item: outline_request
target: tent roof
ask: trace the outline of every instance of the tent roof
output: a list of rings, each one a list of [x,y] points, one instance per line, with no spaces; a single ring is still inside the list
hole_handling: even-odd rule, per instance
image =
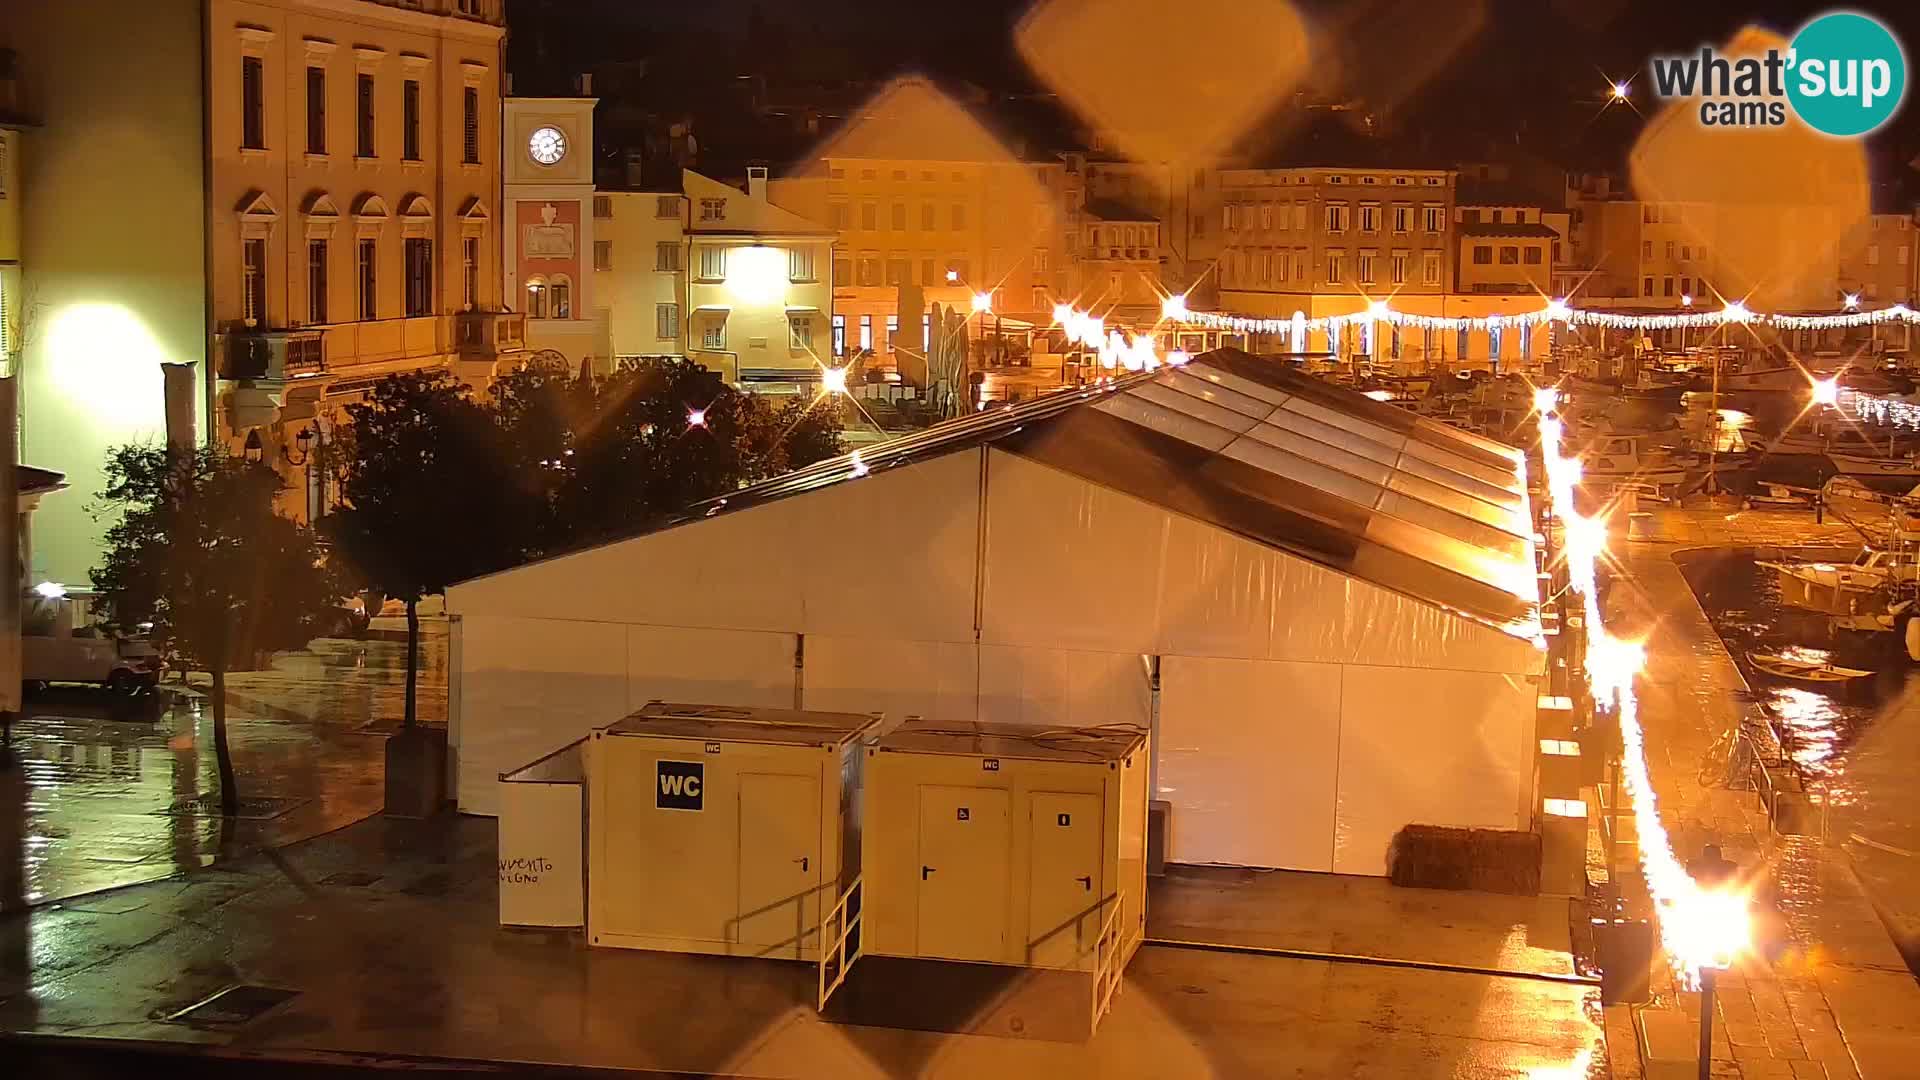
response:
[[[1234,350],[1221,348],[1180,367],[1124,375],[1093,388],[1065,391],[957,420],[861,452],[859,469],[848,454],[692,507],[682,521],[704,518],[987,444],[1530,639],[1538,630],[1532,528],[1521,453]]]

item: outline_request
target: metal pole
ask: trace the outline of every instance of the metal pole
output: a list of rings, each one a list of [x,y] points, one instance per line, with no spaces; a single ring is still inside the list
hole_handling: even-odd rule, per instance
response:
[[[1700,1031],[1698,1057],[1698,1080],[1710,1080],[1713,1015],[1715,1007],[1715,985],[1717,970],[1709,966],[1701,969]]]
[[[26,581],[26,569],[21,564],[17,456],[17,379],[9,372],[0,376],[0,515],[0,572],[5,574],[5,584],[0,586],[0,765],[4,765],[11,748],[13,725],[21,708],[22,672],[20,608]]]

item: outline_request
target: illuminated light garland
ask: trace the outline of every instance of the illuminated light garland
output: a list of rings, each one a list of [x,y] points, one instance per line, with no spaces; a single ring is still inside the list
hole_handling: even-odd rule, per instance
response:
[[[1615,714],[1622,732],[1622,768],[1635,819],[1642,871],[1655,906],[1662,942],[1677,979],[1688,988],[1697,987],[1702,968],[1726,968],[1751,941],[1751,918],[1746,893],[1735,889],[1706,889],[1695,883],[1677,857],[1659,811],[1648,767],[1645,735],[1638,716],[1634,680],[1645,664],[1645,645],[1615,637],[1606,630],[1595,587],[1595,567],[1605,548],[1605,519],[1580,516],[1572,498],[1582,472],[1579,460],[1561,455],[1562,422],[1551,412],[1558,394],[1549,387],[1535,393],[1541,449],[1548,480],[1551,514],[1563,523],[1565,557],[1571,588],[1581,597],[1587,638],[1584,667],[1597,710]]]
[[[1245,316],[1231,313],[1187,311],[1184,296],[1163,302],[1163,316],[1193,326],[1231,332],[1287,336],[1297,340],[1307,333],[1337,333],[1348,324],[1361,325],[1378,322],[1424,330],[1486,330],[1553,323],[1596,326],[1605,329],[1693,329],[1727,325],[1760,324],[1788,330],[1841,329],[1895,322],[1920,323],[1920,313],[1901,303],[1871,311],[1852,310],[1830,315],[1791,315],[1754,312],[1739,301],[1730,301],[1717,311],[1646,314],[1591,311],[1572,307],[1563,299],[1553,299],[1537,311],[1469,317],[1434,316],[1396,311],[1387,300],[1372,300],[1363,311],[1307,318],[1301,311],[1285,318]]]

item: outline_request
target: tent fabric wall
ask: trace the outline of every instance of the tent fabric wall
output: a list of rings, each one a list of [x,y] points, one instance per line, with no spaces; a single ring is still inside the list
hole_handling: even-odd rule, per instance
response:
[[[973,641],[975,559],[979,525],[979,455],[960,452],[790,498],[537,562],[455,585],[448,591],[448,610],[537,618],[592,619],[621,624],[700,627],[925,641]]]
[[[883,712],[891,721],[915,715],[937,725],[970,723],[977,717],[978,679],[976,649],[971,643],[915,642],[884,638],[807,636],[804,643],[803,708],[837,712]]]
[[[1527,679],[1497,674],[1343,664],[1269,662],[1168,656],[1162,660],[1158,797],[1171,803],[1169,860],[1383,876],[1392,838],[1410,823],[1509,829],[1526,828],[1536,690]]]

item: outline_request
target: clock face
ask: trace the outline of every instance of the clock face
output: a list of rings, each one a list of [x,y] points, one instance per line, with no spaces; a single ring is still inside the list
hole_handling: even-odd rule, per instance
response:
[[[567,143],[565,135],[559,130],[551,126],[544,126],[533,131],[529,138],[528,151],[533,160],[544,165],[554,165],[564,157],[567,151]]]

